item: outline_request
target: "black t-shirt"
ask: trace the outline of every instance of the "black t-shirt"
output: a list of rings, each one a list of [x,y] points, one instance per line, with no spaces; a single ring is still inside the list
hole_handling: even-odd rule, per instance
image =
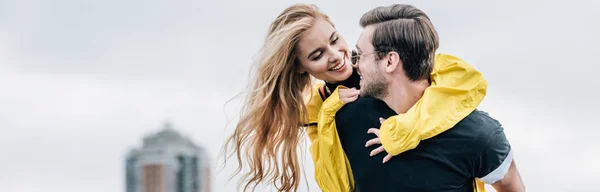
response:
[[[350,162],[355,182],[356,190],[361,192],[410,191],[462,191],[469,192],[473,191],[474,178],[480,178],[489,184],[501,179],[508,170],[512,157],[511,149],[499,122],[491,118],[484,112],[476,110],[452,128],[432,138],[422,141],[415,149],[399,154],[386,163],[382,163],[385,152],[373,157],[369,157],[370,151],[381,145],[365,147],[366,142],[376,136],[372,134],[367,134],[368,128],[376,128],[380,127],[379,117],[387,118],[397,114],[381,100],[370,98],[360,98],[355,101],[344,106],[336,115],[336,124],[342,146]]]

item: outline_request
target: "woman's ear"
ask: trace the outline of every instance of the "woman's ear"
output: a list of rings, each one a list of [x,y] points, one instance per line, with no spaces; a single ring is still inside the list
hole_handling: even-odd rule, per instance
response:
[[[299,61],[297,57],[295,60],[294,58],[294,65],[295,65],[297,69],[296,70],[297,73],[302,74],[306,73],[306,71]]]
[[[304,67],[298,67],[297,71],[299,74],[303,74],[307,72],[302,68]]]

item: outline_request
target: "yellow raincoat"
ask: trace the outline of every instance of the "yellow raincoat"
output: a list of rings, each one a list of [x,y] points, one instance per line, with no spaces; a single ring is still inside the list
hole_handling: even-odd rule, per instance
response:
[[[464,61],[454,56],[440,53],[436,55],[431,76],[432,83],[425,91],[422,98],[404,114],[400,114],[389,118],[381,124],[379,137],[385,149],[389,154],[396,155],[416,147],[421,140],[433,137],[451,128],[473,111],[481,102],[486,95],[487,83],[480,72]],[[310,125],[307,129],[307,133],[311,142],[310,151],[314,164],[315,178],[321,190],[325,192],[343,192],[354,191],[354,182],[350,165],[342,147],[337,132],[335,122],[335,113],[345,104],[339,99],[338,88],[324,101],[320,97],[318,90],[322,84],[314,88],[307,103],[308,117]],[[483,182],[476,179],[475,186],[476,191],[480,192],[485,191]]]

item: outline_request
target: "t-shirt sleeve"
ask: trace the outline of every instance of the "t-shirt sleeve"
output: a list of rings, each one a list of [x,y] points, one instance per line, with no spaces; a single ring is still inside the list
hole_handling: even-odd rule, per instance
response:
[[[475,162],[475,176],[487,184],[492,184],[504,178],[511,164],[513,159],[513,155],[511,147],[501,127],[497,127],[491,135],[485,139],[487,143],[483,145],[483,149],[480,154],[477,158]]]

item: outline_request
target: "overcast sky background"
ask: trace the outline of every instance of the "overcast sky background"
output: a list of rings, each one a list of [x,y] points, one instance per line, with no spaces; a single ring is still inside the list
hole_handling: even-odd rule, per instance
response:
[[[530,0],[488,1],[465,0],[443,1],[278,1],[274,0],[234,1],[163,0],[129,1],[108,0],[98,1],[64,0],[0,0],[0,155],[0,192],[124,192],[124,156],[129,149],[140,145],[142,136],[158,131],[166,119],[171,120],[175,128],[206,148],[213,159],[213,191],[236,191],[236,180],[226,183],[234,167],[229,165],[220,171],[222,159],[218,157],[222,144],[231,131],[240,107],[241,100],[227,101],[245,90],[252,58],[260,47],[269,23],[285,8],[296,2],[316,3],[329,16],[350,45],[354,45],[361,31],[358,21],[361,15],[374,7],[396,3],[411,3],[422,9],[430,16],[440,35],[441,51],[459,56],[483,72],[489,83],[488,95],[480,107],[502,122],[515,151],[515,158],[529,191],[597,191],[600,172],[600,148],[598,118],[600,105],[598,89],[600,30],[600,1],[591,0],[557,1]],[[300,191],[319,191],[314,181],[310,156],[305,156],[306,179]]]

